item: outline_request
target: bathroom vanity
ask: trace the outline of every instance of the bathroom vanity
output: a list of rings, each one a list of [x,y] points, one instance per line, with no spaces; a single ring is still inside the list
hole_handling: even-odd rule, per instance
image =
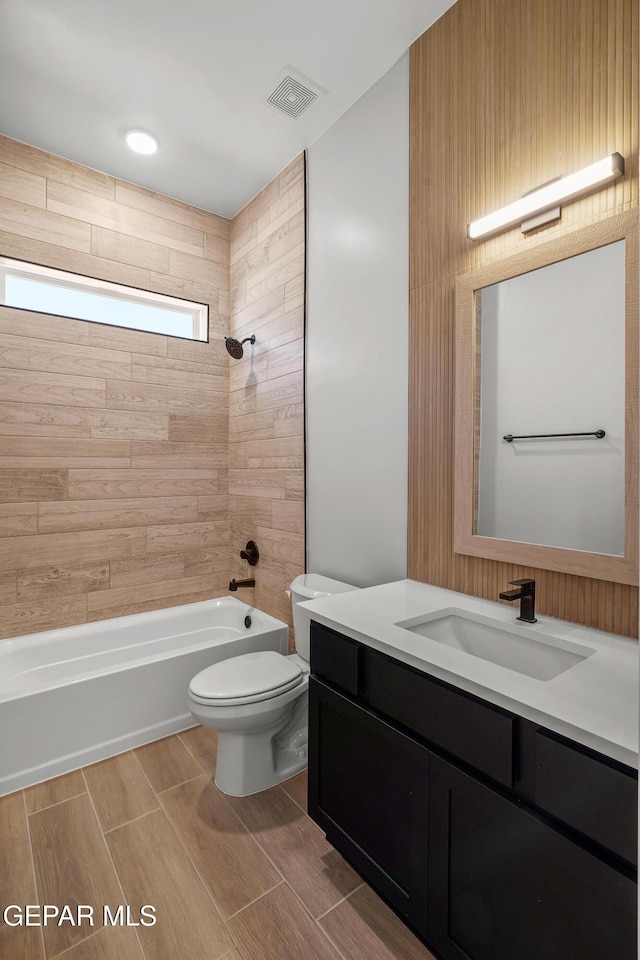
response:
[[[333,844],[443,960],[600,960],[636,958],[637,742],[637,643],[542,617],[529,634],[503,606],[408,581],[307,604],[312,619],[309,746],[309,812]],[[525,651],[505,668],[511,646]],[[481,645],[495,632],[499,651]]]

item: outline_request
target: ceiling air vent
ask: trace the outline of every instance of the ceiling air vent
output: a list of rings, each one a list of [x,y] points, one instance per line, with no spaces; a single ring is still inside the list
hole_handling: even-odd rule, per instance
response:
[[[272,93],[267,98],[267,103],[291,117],[296,119],[315,102],[323,91],[301,74],[287,66],[275,82],[276,86]]]

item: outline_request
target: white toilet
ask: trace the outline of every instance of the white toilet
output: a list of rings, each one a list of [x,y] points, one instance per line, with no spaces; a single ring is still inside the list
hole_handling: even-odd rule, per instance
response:
[[[219,732],[215,783],[222,792],[235,796],[244,796],[258,792],[295,775],[307,766],[308,706],[308,687],[310,648],[310,615],[298,606],[300,602],[358,589],[350,585],[316,574],[306,574],[297,577],[291,584],[296,653],[286,656],[271,650],[240,655],[207,667],[193,678],[189,687],[189,708],[194,717],[203,725]]]

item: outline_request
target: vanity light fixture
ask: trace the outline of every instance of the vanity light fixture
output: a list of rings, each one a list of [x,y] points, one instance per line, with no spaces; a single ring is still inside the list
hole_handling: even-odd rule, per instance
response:
[[[518,223],[522,224],[523,232],[541,224],[560,215],[559,205],[561,201],[577,197],[624,174],[624,158],[617,152],[568,176],[553,181],[544,186],[529,193],[512,203],[484,217],[470,223],[467,228],[467,236],[473,240],[494,233]],[[544,216],[539,218],[534,215],[553,209],[557,210],[554,216]]]
[[[128,146],[135,152],[146,155],[150,155],[158,151],[159,143],[156,137],[143,130],[135,129],[131,129],[125,135],[125,139]]]

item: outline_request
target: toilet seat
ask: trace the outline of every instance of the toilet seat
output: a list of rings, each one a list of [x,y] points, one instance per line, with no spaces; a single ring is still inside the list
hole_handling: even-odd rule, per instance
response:
[[[193,678],[189,687],[189,695],[195,702],[211,706],[227,706],[247,704],[268,700],[295,688],[303,682],[303,670],[295,657],[285,656],[273,651],[260,651],[230,658],[215,664],[202,671]]]

